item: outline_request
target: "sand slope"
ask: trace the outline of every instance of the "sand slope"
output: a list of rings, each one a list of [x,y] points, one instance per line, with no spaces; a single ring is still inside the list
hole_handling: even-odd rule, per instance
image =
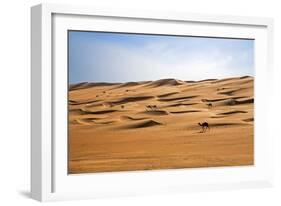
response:
[[[70,174],[79,173],[116,171],[163,169],[197,167],[249,165],[253,164],[253,125],[254,121],[253,112],[254,107],[253,88],[253,77],[246,76],[226,79],[211,79],[200,81],[185,81],[173,79],[163,79],[155,81],[119,83],[80,83],[69,87],[69,170]],[[209,122],[211,130],[203,133],[197,122]]]

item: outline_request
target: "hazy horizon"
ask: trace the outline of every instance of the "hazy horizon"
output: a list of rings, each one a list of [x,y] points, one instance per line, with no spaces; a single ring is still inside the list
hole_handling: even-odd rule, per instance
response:
[[[225,78],[240,76],[254,76],[254,40],[215,38],[180,36],[156,35],[133,34],[100,32],[91,32],[69,31],[69,52],[69,84],[73,84],[83,82],[99,82],[118,83],[142,81],[152,81],[162,79],[177,79],[185,81]]]
[[[177,80],[188,82],[189,81],[193,81],[198,82],[210,79],[223,79],[225,78],[210,78],[205,79],[193,80],[190,79],[190,80],[171,78],[165,78],[161,79],[147,80],[138,81],[134,81],[118,82],[113,82],[97,81],[83,81],[70,83],[69,81],[69,84],[73,84],[73,85],[81,83],[101,83],[116,84],[120,84],[132,82],[151,82],[161,80],[171,79],[172,81],[172,79]],[[240,75],[242,76],[238,75],[240,76],[232,76],[226,77],[225,79],[229,78],[235,78],[247,76],[251,77],[255,77],[254,76],[248,75]]]

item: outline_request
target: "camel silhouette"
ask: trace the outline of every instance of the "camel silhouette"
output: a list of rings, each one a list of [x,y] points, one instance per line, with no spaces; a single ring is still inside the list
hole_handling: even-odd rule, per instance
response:
[[[212,107],[213,106],[212,103],[208,103],[207,105],[208,107]]]
[[[146,106],[147,110],[152,110],[150,111],[157,110],[157,105],[148,105]]]
[[[203,124],[199,123],[198,122],[199,127],[200,125],[202,129],[202,132],[205,132],[208,128],[210,130],[209,124],[206,122],[201,123]]]
[[[152,106],[151,105],[147,105],[146,108],[148,110],[152,110]]]

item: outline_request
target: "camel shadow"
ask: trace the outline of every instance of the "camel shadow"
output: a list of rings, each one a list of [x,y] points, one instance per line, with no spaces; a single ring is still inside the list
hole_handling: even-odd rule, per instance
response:
[[[206,133],[206,131],[199,131],[197,132],[192,133],[195,134],[197,134],[200,133],[198,134],[202,133]]]

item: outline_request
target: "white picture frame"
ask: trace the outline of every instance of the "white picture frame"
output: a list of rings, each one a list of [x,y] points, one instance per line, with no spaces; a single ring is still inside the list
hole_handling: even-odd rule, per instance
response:
[[[31,131],[31,197],[37,200],[45,201],[77,199],[158,193],[168,193],[219,190],[258,187],[268,187],[273,185],[273,134],[270,129],[267,119],[270,115],[271,96],[268,87],[272,87],[273,67],[273,20],[268,18],[244,17],[165,12],[161,13],[157,12],[106,9],[78,6],[47,4],[41,4],[31,8],[31,82],[31,106],[32,110],[31,119],[32,126]],[[66,126],[66,96],[67,87],[66,52],[67,44],[64,38],[68,29],[111,31],[162,34],[187,34],[202,36],[245,38],[252,38],[256,39],[255,56],[255,65],[256,69],[255,82],[255,165],[243,167],[198,168],[190,169],[130,172],[102,174],[67,175],[67,148],[66,139],[67,135]],[[154,24],[160,25],[156,30]],[[188,28],[193,28],[190,34]]]

